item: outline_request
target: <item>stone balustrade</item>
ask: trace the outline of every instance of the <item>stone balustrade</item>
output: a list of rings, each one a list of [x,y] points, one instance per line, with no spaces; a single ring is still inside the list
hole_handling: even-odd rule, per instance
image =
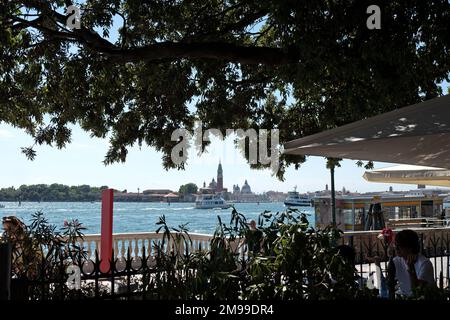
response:
[[[126,258],[129,250],[131,257],[135,258],[141,256],[145,248],[145,256],[153,257],[156,255],[155,248],[155,244],[161,244],[163,237],[163,233],[147,232],[142,233],[122,233],[113,235],[114,258]],[[383,244],[381,240],[377,238],[381,231],[352,231],[350,232],[345,232],[342,238],[342,244],[350,245],[355,248],[357,258],[375,255],[379,255],[383,256]],[[450,243],[450,228],[441,227],[443,228],[410,228],[419,234],[423,239],[423,245],[430,255],[440,255],[443,250],[448,250]],[[205,234],[189,233],[190,241],[180,241],[176,250],[183,253],[192,252],[199,250],[209,249],[212,235]],[[88,257],[94,258],[95,254],[95,250],[100,251],[100,234],[91,234],[84,237],[79,243],[87,251]],[[232,244],[234,251],[239,252],[240,256],[246,255],[246,248],[242,241],[237,241]],[[172,241],[167,241],[163,249],[167,252],[175,248]],[[395,229],[394,233],[400,231]]]
[[[142,233],[127,233],[113,234],[113,242],[114,258],[126,258],[129,250],[129,253],[132,258],[136,258],[142,255],[144,249],[145,251],[145,255],[152,257],[156,256],[155,245],[157,244],[161,244],[163,239],[163,233],[147,232]],[[209,249],[211,239],[213,235],[190,233],[188,239],[186,235],[186,241],[179,241],[176,249],[180,252],[187,253],[202,250]],[[90,234],[84,236],[83,240],[79,240],[79,245],[85,249],[89,258],[94,259],[96,249],[100,253],[100,244],[101,238],[100,234]],[[239,250],[240,254],[244,254],[245,248],[238,242],[232,244],[235,251]],[[171,239],[165,243],[164,249],[167,252],[174,249],[173,240]]]

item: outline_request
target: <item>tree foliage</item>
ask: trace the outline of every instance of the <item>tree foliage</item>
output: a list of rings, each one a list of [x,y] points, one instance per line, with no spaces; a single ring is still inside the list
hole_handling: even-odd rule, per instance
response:
[[[164,153],[163,163],[166,168],[181,167],[170,160],[170,152],[175,143],[170,138],[174,128],[192,128],[195,120],[201,120],[205,128],[255,128],[280,129],[280,143],[440,95],[442,91],[437,84],[448,78],[450,69],[449,50],[449,4],[448,0],[378,1],[334,0],[330,1],[210,0],[180,1],[96,0],[82,1],[81,29],[68,29],[65,10],[73,1],[1,0],[0,5],[0,121],[21,128],[34,137],[36,144],[52,144],[62,149],[71,139],[71,125],[77,123],[94,137],[110,137],[110,147],[104,162],[125,161],[128,148],[134,144],[151,146]],[[368,5],[379,4],[381,11],[381,30],[369,30],[366,25]],[[304,158],[283,155],[278,176],[282,177],[286,165],[303,162]],[[23,150],[32,159],[36,155],[32,146]]]
[[[55,183],[50,185],[41,184],[35,185],[23,185],[16,189],[12,187],[0,189],[0,201],[76,201],[90,201],[101,200],[101,191],[108,188],[107,186],[97,187],[92,187],[88,185],[74,186],[69,186]]]
[[[189,184],[181,185],[179,189],[179,193],[184,195],[189,194],[193,194],[197,193],[198,189],[197,185],[193,183],[187,183]]]

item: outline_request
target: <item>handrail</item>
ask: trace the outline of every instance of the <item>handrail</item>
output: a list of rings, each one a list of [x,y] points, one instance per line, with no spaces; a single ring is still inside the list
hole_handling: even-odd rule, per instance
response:
[[[142,256],[144,248],[146,256],[155,256],[155,244],[161,244],[163,233],[149,232],[143,232],[139,233],[121,233],[113,234],[113,246],[115,258],[126,258],[129,250],[132,257]],[[190,233],[189,236],[191,241],[187,243],[181,242],[178,248],[179,252],[193,252],[209,248],[213,235],[204,234]],[[349,241],[353,243],[363,241],[370,241],[374,243],[378,242],[377,237],[382,230],[372,230],[368,231],[345,231],[341,239],[345,243]],[[78,241],[79,245],[85,249],[89,258],[93,258],[96,250],[100,250],[101,234],[88,234]],[[407,228],[422,234],[427,241],[433,234],[448,234],[450,237],[450,228],[446,227],[418,227],[416,228]],[[235,252],[242,256],[246,255],[246,245],[239,239],[232,245]],[[174,249],[173,239],[168,239],[164,248],[167,252]],[[396,228],[394,233],[404,229],[402,228]]]
[[[419,227],[415,228],[406,228],[420,233],[425,232],[425,233],[434,231],[450,231],[450,228],[446,227]],[[346,231],[344,232],[344,236],[358,235],[358,236],[366,234],[380,234],[382,230],[362,230],[360,231]],[[404,228],[397,228],[392,231],[397,232],[402,230]]]
[[[125,238],[134,237],[142,237],[151,236],[157,238],[161,238],[163,237],[163,233],[149,232],[142,232],[138,233],[115,233],[113,234],[113,238],[121,239]],[[189,236],[193,236],[197,238],[212,238],[212,235],[207,234],[195,233],[189,233]],[[86,234],[85,233],[84,238],[96,238],[96,237],[100,238],[102,234]]]
[[[132,257],[136,257],[141,256],[144,249],[146,255],[151,257],[157,255],[153,244],[161,244],[164,235],[163,233],[149,232],[143,232],[139,233],[123,233],[113,234],[113,242],[114,258],[125,258],[128,254],[128,250]],[[212,235],[204,234],[190,233],[188,238],[186,235],[187,244],[182,240],[178,248],[179,252],[190,252],[207,249],[210,247],[210,243],[213,237]],[[99,252],[100,248],[101,234],[88,234],[77,241],[80,246],[84,248],[87,253],[88,258],[93,258],[95,251]],[[234,250],[241,255],[245,255],[245,246],[243,246],[239,238],[236,243],[232,244]],[[173,239],[167,239],[164,248],[166,252],[174,249]]]

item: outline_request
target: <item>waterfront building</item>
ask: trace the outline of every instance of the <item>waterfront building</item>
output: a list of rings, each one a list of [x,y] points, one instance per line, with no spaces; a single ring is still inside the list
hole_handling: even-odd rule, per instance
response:
[[[207,189],[206,187],[206,183],[204,181],[203,188],[200,189],[200,193],[216,193],[221,194],[225,199],[226,197],[228,192],[227,188],[223,188],[223,170],[220,160],[219,162],[217,172],[217,182],[214,177],[209,184]]]
[[[271,203],[272,202],[282,202],[287,198],[288,194],[284,192],[274,191],[267,191],[265,194],[265,195]]]
[[[160,194],[165,195],[173,192],[169,189],[146,189],[148,190],[144,190],[142,193],[146,195],[149,194]]]
[[[221,163],[219,160],[219,163],[217,173],[217,179],[216,192],[220,193],[221,192],[224,190],[223,185],[223,172]]]
[[[222,166],[220,161],[219,161],[216,178],[213,178],[206,188],[206,182],[203,183],[203,188],[200,188],[199,193],[202,194],[218,194],[226,200],[230,200],[236,202],[268,202],[270,201],[269,197],[265,194],[257,194],[253,193],[250,185],[246,179],[241,189],[238,184],[233,185],[231,192],[228,192],[228,188],[224,188],[224,174]]]
[[[213,178],[208,187],[209,188],[217,192],[218,191],[217,188],[217,184],[214,178]]]
[[[251,188],[246,179],[245,182],[241,189],[241,194],[252,194]]]
[[[171,190],[167,189],[148,189],[150,190],[145,190],[141,193],[131,192],[127,192],[127,190],[122,191],[114,190],[114,201],[121,202],[169,202],[167,201],[174,202],[179,202],[181,199],[179,195]]]
[[[229,196],[229,200],[236,202],[268,202],[272,201],[268,195],[267,193],[260,194],[256,194],[252,192],[251,187],[246,179],[242,187],[243,188],[239,188],[239,185],[233,185],[233,193],[228,195]]]

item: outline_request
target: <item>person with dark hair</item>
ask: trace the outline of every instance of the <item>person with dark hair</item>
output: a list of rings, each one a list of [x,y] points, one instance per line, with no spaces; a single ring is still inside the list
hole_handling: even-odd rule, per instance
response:
[[[25,225],[21,220],[14,216],[6,216],[2,218],[3,233],[2,236],[2,240],[9,242],[13,245],[12,259],[13,265],[13,273],[18,274],[23,273],[25,268],[25,264],[23,260],[23,243],[25,236]]]
[[[433,266],[430,260],[420,253],[420,243],[418,234],[412,230],[407,229],[397,233],[395,237],[395,247],[397,255],[393,260],[395,265],[395,277],[398,282],[399,288],[399,294],[405,296],[411,296],[415,288],[435,285],[434,272]]]
[[[7,216],[2,218],[3,233],[2,237],[4,241],[10,242],[13,246],[12,253],[12,273],[17,277],[25,276],[29,278],[35,277],[39,271],[39,264],[42,260],[44,254],[41,247],[37,246],[30,240],[29,235],[26,230],[26,225],[18,218],[14,216]]]
[[[6,216],[2,218],[2,224],[4,232],[3,233],[3,237],[11,241],[21,241],[24,236],[25,230],[25,226],[23,222],[21,220],[14,216]]]
[[[261,230],[257,229],[255,220],[251,220],[248,224],[249,228],[246,233],[245,238],[245,243],[247,244],[248,252],[253,254],[257,254],[261,251],[263,240],[263,234]]]

